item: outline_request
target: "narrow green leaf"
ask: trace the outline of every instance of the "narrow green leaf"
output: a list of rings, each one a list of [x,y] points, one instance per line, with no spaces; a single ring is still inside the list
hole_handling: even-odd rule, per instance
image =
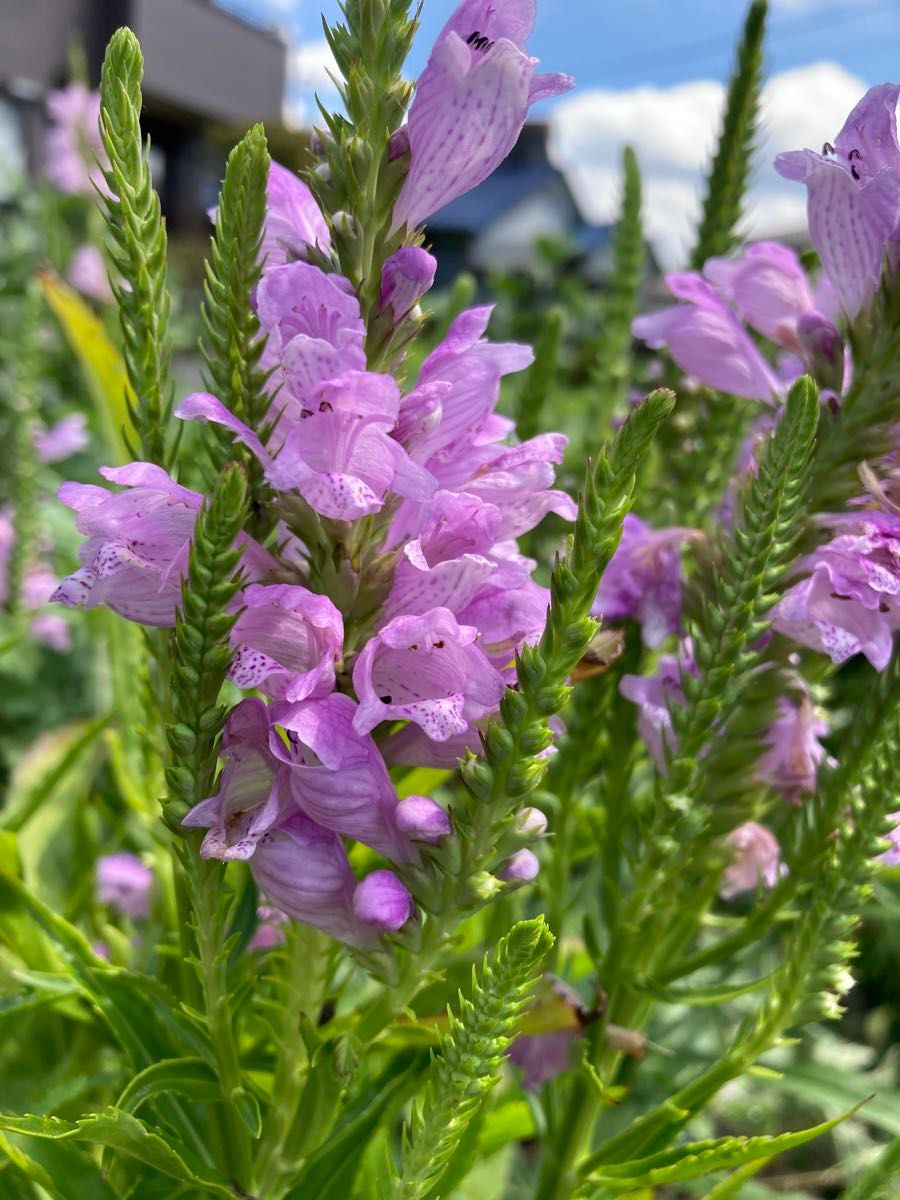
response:
[[[116,1200],[116,1194],[104,1178],[98,1163],[76,1145],[40,1142],[15,1135],[8,1137],[0,1133],[0,1150],[21,1173],[38,1185],[54,1200]]]
[[[55,791],[73,769],[92,749],[111,718],[105,715],[90,722],[82,722],[43,736],[28,750],[18,764],[12,778],[4,807],[0,812],[0,827],[11,832],[19,832]]]
[[[840,1200],[881,1200],[889,1195],[888,1188],[900,1180],[900,1136],[887,1145],[878,1157],[859,1177],[852,1186],[841,1194]]]
[[[638,988],[663,1003],[693,1006],[716,1006],[758,991],[771,985],[775,976],[774,972],[762,977],[742,983],[712,985],[692,987],[670,987],[647,980],[639,982]]]
[[[801,1145],[828,1132],[855,1114],[860,1106],[856,1105],[837,1117],[804,1130],[779,1135],[748,1138],[728,1137],[682,1145],[644,1158],[622,1163],[607,1164],[594,1171],[590,1167],[595,1155],[582,1167],[582,1173],[587,1175],[586,1185],[578,1195],[589,1196],[603,1187],[620,1196],[639,1187],[653,1187],[690,1181],[716,1171],[739,1168],[763,1158],[769,1158]]]
[[[42,1139],[82,1142],[106,1147],[134,1158],[148,1166],[184,1183],[190,1183],[205,1193],[234,1199],[234,1190],[226,1181],[168,1134],[118,1109],[110,1107],[98,1113],[87,1116],[75,1122],[65,1121],[55,1117],[0,1114],[0,1129]]]

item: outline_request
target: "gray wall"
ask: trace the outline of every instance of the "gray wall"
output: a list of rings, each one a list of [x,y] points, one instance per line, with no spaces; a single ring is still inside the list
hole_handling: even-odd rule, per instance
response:
[[[248,124],[255,120],[280,119],[285,75],[285,48],[276,36],[242,23],[228,13],[196,0],[132,0],[130,22],[141,42],[145,58],[145,97],[192,110],[205,118]]]
[[[87,28],[89,13],[93,8],[92,0],[0,0],[0,82],[17,91],[22,83],[29,84],[42,92],[59,83],[65,74],[70,30]]]

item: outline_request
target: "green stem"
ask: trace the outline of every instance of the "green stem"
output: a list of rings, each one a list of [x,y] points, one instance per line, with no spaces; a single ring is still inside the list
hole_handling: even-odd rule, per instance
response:
[[[238,1051],[230,1008],[230,997],[227,980],[227,956],[224,951],[226,906],[221,903],[221,866],[217,862],[201,859],[193,845],[188,845],[185,855],[185,864],[193,901],[200,976],[207,1022],[223,1094],[222,1119],[227,1164],[235,1180],[249,1187],[253,1169],[249,1132],[240,1114],[238,1103],[243,1091]]]
[[[324,999],[329,941],[315,929],[292,924],[286,932],[287,944],[285,957],[279,959],[280,1004],[283,1022],[270,1103],[258,1155],[257,1192],[268,1200],[281,1200],[287,1185],[286,1174],[297,1165],[297,1147],[287,1145],[288,1136],[294,1124],[303,1087],[309,1068],[309,1057],[302,1031],[303,1018],[313,1020]]]

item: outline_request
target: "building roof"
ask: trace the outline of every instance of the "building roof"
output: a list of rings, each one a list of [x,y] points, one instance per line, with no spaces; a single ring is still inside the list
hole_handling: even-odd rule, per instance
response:
[[[523,167],[501,167],[480,185],[456,199],[430,217],[427,223],[429,232],[452,232],[479,233],[527,196],[551,187],[567,186],[562,175],[548,162],[541,164],[530,164]]]

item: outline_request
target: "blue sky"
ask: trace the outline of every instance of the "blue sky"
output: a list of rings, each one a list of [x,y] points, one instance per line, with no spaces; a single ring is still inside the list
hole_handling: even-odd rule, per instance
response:
[[[533,112],[550,123],[555,157],[570,179],[584,209],[597,220],[607,219],[615,209],[618,152],[624,140],[635,144],[646,175],[648,227],[665,262],[676,265],[689,239],[702,170],[712,146],[735,40],[746,6],[743,0],[538,0],[538,20],[529,48],[547,70],[565,70],[577,78],[575,93]],[[764,98],[765,133],[747,226],[753,234],[766,235],[795,231],[803,222],[802,189],[782,183],[768,165],[776,151],[832,140],[847,112],[866,86],[900,74],[900,0],[772,0],[767,63],[771,79]],[[311,116],[314,91],[328,98],[327,53],[321,34],[320,14],[334,20],[338,16],[337,0],[220,0],[223,6],[238,9],[279,27],[292,47],[288,108],[299,123]],[[435,36],[456,5],[455,0],[425,0],[420,31],[409,66],[412,76],[422,69]]]

